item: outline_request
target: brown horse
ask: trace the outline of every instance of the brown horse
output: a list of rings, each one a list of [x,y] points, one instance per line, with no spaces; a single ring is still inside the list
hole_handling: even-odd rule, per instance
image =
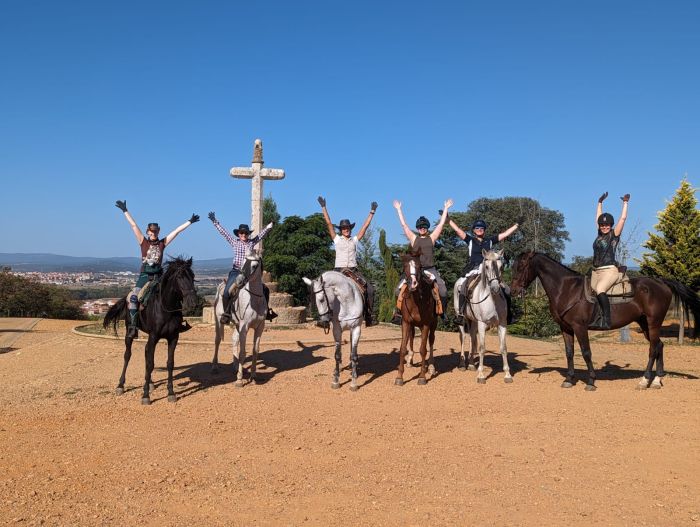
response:
[[[421,331],[420,353],[421,357],[421,369],[419,374],[418,385],[423,385],[427,384],[426,373],[426,366],[427,344],[430,344],[430,372],[434,375],[433,354],[433,349],[437,324],[436,306],[432,283],[423,273],[420,262],[420,253],[409,253],[401,257],[407,286],[401,308],[402,322],[402,340],[399,355],[398,374],[394,384],[404,386],[403,376],[408,342],[413,336],[415,327],[419,327]]]
[[[522,293],[535,278],[539,278],[548,297],[551,315],[560,326],[564,340],[567,363],[567,371],[562,387],[571,388],[575,382],[574,359],[574,336],[576,336],[588,369],[587,391],[595,390],[596,375],[593,367],[588,332],[594,313],[594,305],[586,300],[584,292],[585,277],[542,253],[528,252],[518,256],[513,268],[511,290],[514,295]],[[649,355],[646,370],[638,386],[642,390],[649,387],[662,388],[661,378],[665,375],[663,365],[663,344],[659,337],[662,324],[674,294],[687,312],[692,311],[695,320],[694,339],[698,333],[697,325],[700,318],[700,300],[694,292],[684,285],[672,280],[643,277],[631,278],[634,295],[628,302],[613,304],[611,308],[611,329],[620,328],[632,322],[638,323],[649,343]],[[656,362],[656,377],[652,381],[652,368]]]

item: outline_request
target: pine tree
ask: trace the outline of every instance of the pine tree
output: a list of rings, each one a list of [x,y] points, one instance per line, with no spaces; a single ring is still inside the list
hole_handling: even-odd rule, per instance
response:
[[[659,221],[655,228],[660,234],[649,233],[649,239],[642,245],[652,252],[643,254],[642,259],[637,260],[640,264],[642,274],[672,279],[684,284],[696,291],[700,290],[700,212],[697,207],[697,200],[695,196],[696,189],[684,178],[671,201],[667,203],[666,208],[658,214]]]

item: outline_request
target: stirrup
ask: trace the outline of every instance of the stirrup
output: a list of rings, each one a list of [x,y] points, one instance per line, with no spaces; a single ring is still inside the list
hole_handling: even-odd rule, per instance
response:
[[[278,314],[273,311],[272,309],[268,309],[267,315],[266,316],[266,320],[271,321],[278,317]]]
[[[220,323],[225,324],[229,324],[231,321],[231,316],[227,311],[220,316]]]
[[[393,324],[397,325],[401,325],[402,323],[402,316],[400,312],[396,311],[395,311],[392,317],[391,322]]]

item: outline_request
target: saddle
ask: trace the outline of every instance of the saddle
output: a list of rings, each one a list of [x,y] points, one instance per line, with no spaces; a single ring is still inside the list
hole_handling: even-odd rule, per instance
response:
[[[146,306],[152,294],[152,293],[156,291],[156,287],[160,285],[160,278],[158,275],[154,275],[153,279],[149,280],[140,290],[137,296],[140,310],[143,310]]]
[[[363,297],[366,295],[367,285],[366,281],[356,273],[351,270],[352,269],[347,268],[343,268],[340,272],[345,276],[352,280],[356,284],[360,290]]]
[[[614,284],[606,291],[611,305],[630,302],[634,296],[635,292],[631,282],[626,273],[626,268],[617,268],[622,270],[618,274],[618,278]],[[584,297],[588,303],[597,304],[596,292],[591,287],[591,276],[586,274],[584,285]]]
[[[462,290],[465,298],[469,299],[479,281],[481,277],[478,273],[470,277],[465,279],[462,285]]]
[[[420,281],[430,285],[432,295],[435,301],[435,310],[436,314],[441,315],[443,314],[443,310],[442,303],[440,298],[438,285],[436,279],[432,274],[423,272],[421,275]],[[396,306],[400,311],[404,300],[410,293],[408,285],[409,284],[403,283],[398,294]]]

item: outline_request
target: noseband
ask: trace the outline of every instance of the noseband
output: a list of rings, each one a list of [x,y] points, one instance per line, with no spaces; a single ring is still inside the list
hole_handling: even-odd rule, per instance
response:
[[[333,313],[329,299],[326,291],[322,276],[318,279],[321,286],[320,290],[312,290],[313,294],[315,295],[319,293],[323,292],[324,298],[329,309],[323,313],[318,312],[320,317],[330,314],[332,318]]]

